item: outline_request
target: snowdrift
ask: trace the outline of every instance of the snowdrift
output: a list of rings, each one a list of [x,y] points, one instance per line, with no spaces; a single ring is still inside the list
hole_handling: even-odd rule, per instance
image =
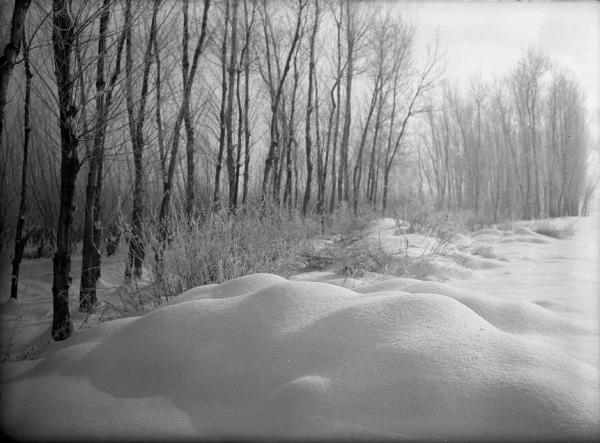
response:
[[[553,339],[557,331],[583,341],[593,333],[593,326],[571,324],[539,304],[504,300],[456,288],[446,284],[399,278],[361,287],[355,291],[325,283],[290,281],[273,275],[259,274],[242,277],[222,284],[192,289],[168,305],[144,316],[113,321],[80,333],[66,343],[53,345],[40,361],[3,364],[1,426],[10,436],[29,439],[204,438],[296,438],[517,439],[600,438],[598,367],[564,351]]]
[[[370,221],[359,237],[349,244],[348,248],[355,251],[378,250],[388,255],[388,262],[375,272],[393,276],[410,276],[421,280],[444,281],[453,278],[463,279],[469,277],[473,270],[491,269],[505,266],[506,259],[492,251],[488,248],[483,256],[478,250],[487,245],[477,240],[481,233],[477,233],[473,238],[458,234],[442,236],[442,238],[424,233],[408,233],[409,223],[391,218],[384,218]],[[483,232],[488,235],[487,231],[502,232],[490,229]]]

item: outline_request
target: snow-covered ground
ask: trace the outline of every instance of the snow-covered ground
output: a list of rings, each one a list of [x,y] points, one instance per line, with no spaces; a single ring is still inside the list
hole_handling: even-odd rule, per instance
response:
[[[382,272],[348,278],[329,271],[302,273],[290,279],[260,273],[188,291],[167,305],[141,316],[118,319],[80,330],[68,341],[44,346],[51,314],[49,261],[26,261],[23,277],[24,292],[18,302],[2,302],[2,341],[11,333],[13,347],[26,354],[28,345],[37,359],[2,363],[0,425],[10,435],[29,439],[210,438],[231,437],[316,438],[335,437],[429,439],[566,439],[600,437],[599,345],[600,217],[574,219],[575,235],[561,240],[534,233],[524,224],[510,230],[486,229],[441,246],[427,236],[405,233],[389,218],[372,223],[352,247],[380,247],[395,255]],[[116,269],[111,274],[109,261],[103,279],[108,291],[121,277]],[[401,273],[428,280],[396,278]],[[5,300],[9,293],[2,285],[0,294]]]

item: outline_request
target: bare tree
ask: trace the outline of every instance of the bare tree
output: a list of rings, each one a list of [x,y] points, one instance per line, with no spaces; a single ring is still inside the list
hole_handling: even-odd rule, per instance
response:
[[[348,157],[350,128],[352,120],[352,86],[354,71],[354,53],[357,37],[356,27],[354,18],[351,14],[351,4],[349,0],[346,0],[346,33],[347,55],[346,82],[345,107],[344,116],[344,123],[340,148],[340,162],[338,180],[338,201],[349,201],[349,186]]]
[[[406,108],[400,124],[400,129],[394,137],[395,141],[388,144],[384,169],[384,177],[382,203],[382,213],[386,212],[389,187],[389,181],[390,173],[402,142],[404,139],[409,122],[415,115],[426,110],[419,107],[419,101],[427,91],[431,90],[440,76],[443,68],[441,65],[438,42],[436,41],[433,47],[429,48],[425,64],[417,74],[416,83],[411,95],[408,96],[408,104]],[[396,78],[394,88],[398,85]]]
[[[331,138],[332,126],[333,128],[333,137],[331,181],[331,190],[329,210],[332,214],[336,204],[336,186],[338,182],[336,179],[336,164],[338,143],[341,107],[341,81],[344,69],[341,64],[341,28],[343,16],[343,5],[339,1],[340,9],[340,13],[339,20],[332,9],[333,16],[336,24],[336,78],[330,93],[330,98],[332,106],[329,118],[326,147],[328,151]],[[335,115],[335,125],[331,123]]]
[[[297,177],[297,156],[293,155],[297,150],[296,127],[296,120],[295,122],[297,96],[300,73],[298,67],[298,53],[299,45],[294,55],[293,62],[293,77],[289,116],[286,118],[285,105],[285,100],[282,100],[281,115],[283,138],[283,144],[285,158],[286,174],[286,178],[283,195],[283,203],[288,205],[287,206],[290,211],[294,205],[294,200],[297,203],[298,198],[296,192],[292,192],[294,178]],[[276,175],[276,180],[280,180],[282,176],[283,163],[283,157],[280,162],[279,170]],[[278,188],[279,184],[274,185]]]
[[[158,237],[158,250],[155,255],[159,271],[161,267],[164,249],[168,234],[168,229],[167,218],[169,213],[171,194],[180,138],[179,133],[188,108],[191,93],[194,81],[199,64],[199,59],[205,48],[205,44],[207,32],[207,25],[210,6],[210,0],[205,0],[200,33],[193,56],[192,65],[185,79],[182,95],[182,102],[178,110],[171,139],[169,144],[170,152],[169,164],[166,177],[163,177],[163,194],[160,206],[158,221],[159,234]]]
[[[59,109],[59,119],[61,154],[61,170],[60,205],[56,243],[57,247],[53,260],[53,312],[52,335],[55,340],[64,340],[70,336],[73,328],[70,316],[68,299],[70,282],[71,255],[71,232],[73,221],[75,182],[80,165],[77,151],[78,139],[76,132],[76,123],[77,109],[73,99],[73,80],[71,70],[71,59],[76,33],[76,24],[71,14],[70,3],[66,0],[53,0],[53,47],[56,79],[58,91]]]
[[[0,58],[0,144],[3,136],[3,128],[5,117],[5,108],[7,101],[7,95],[9,82],[20,48],[25,20],[31,1],[32,0],[15,0],[11,22],[11,28],[8,41],[5,46],[3,54]]]
[[[27,241],[28,235],[24,235],[24,229],[26,220],[27,204],[27,181],[29,150],[30,134],[31,130],[30,121],[31,85],[33,74],[31,69],[29,56],[30,50],[30,44],[27,42],[24,29],[22,33],[23,47],[23,55],[26,79],[24,109],[24,126],[23,155],[21,171],[21,187],[20,200],[15,238],[14,253],[12,262],[11,285],[11,292],[10,297],[16,300],[18,294],[19,272],[25,245]]]
[[[220,185],[221,179],[220,174],[222,168],[223,156],[226,144],[226,140],[227,128],[226,129],[228,88],[227,79],[227,42],[228,36],[227,31],[229,26],[230,4],[230,0],[225,0],[225,12],[221,52],[221,101],[219,119],[220,130],[219,135],[219,145],[213,194],[213,205],[216,210],[220,207]]]
[[[195,137],[190,110],[189,101],[188,99],[184,113],[184,118],[186,137],[186,156],[187,172],[186,195],[186,214],[190,217],[193,211],[195,203]],[[189,41],[189,0],[184,0],[183,5],[183,22],[182,45],[182,72],[184,84],[188,83],[189,59],[188,51]]]
[[[266,160],[262,186],[262,196],[263,200],[267,198],[269,182],[274,167],[279,164],[280,156],[279,141],[279,137],[277,125],[277,118],[279,106],[284,85],[290,68],[291,62],[300,38],[303,12],[307,4],[307,0],[298,0],[298,7],[296,24],[290,47],[286,57],[283,70],[272,92],[271,114],[270,125],[270,142]],[[267,48],[267,63],[270,64],[270,34],[268,31],[268,12],[265,4],[263,18],[266,44]],[[279,190],[277,184],[277,180],[274,180],[271,187],[274,201],[278,202],[278,196]],[[270,66],[268,71],[271,72]],[[271,85],[275,84],[271,81]]]
[[[309,78],[307,98],[306,116],[305,121],[305,145],[306,153],[307,175],[307,179],[302,208],[302,214],[306,217],[309,200],[311,195],[312,175],[313,170],[312,157],[311,119],[313,108],[313,92],[315,72],[315,41],[318,30],[319,20],[319,1],[315,0],[315,11],[313,27],[310,39],[309,48]]]
[[[540,216],[540,206],[539,193],[540,185],[538,160],[539,138],[538,117],[540,102],[541,77],[548,68],[548,59],[542,53],[530,50],[525,58],[521,60],[512,77],[513,94],[518,115],[521,141],[526,149],[524,162],[526,179],[524,217],[526,219],[534,218]]]
[[[145,180],[143,164],[143,154],[145,145],[144,136],[144,124],[146,116],[145,110],[146,106],[149,86],[149,75],[152,62],[152,51],[156,30],[157,15],[159,10],[160,0],[154,0],[153,5],[151,23],[143,59],[142,85],[136,114],[133,92],[133,73],[131,0],[127,0],[125,12],[126,44],[126,85],[127,109],[134,163],[135,180],[133,194],[133,207],[131,221],[131,234],[128,259],[125,276],[128,280],[132,275],[139,279],[141,275],[141,269],[145,254],[145,248],[143,239],[142,226],[144,214],[144,184]]]
[[[230,210],[235,210],[236,204],[236,160],[235,147],[233,143],[233,111],[234,85],[237,60],[237,20],[239,0],[233,0],[232,16],[231,21],[231,40],[230,61],[228,69],[228,96],[225,120],[226,126],[227,157],[226,159],[227,165],[229,189],[228,196],[228,206]],[[238,144],[237,149],[241,149]]]
[[[116,62],[107,88],[104,75],[106,50],[106,36],[110,14],[111,0],[104,0],[100,16],[96,81],[96,115],[93,139],[93,150],[89,161],[84,218],[84,230],[82,256],[82,266],[80,290],[80,311],[90,311],[96,303],[96,282],[99,277],[101,252],[100,245],[101,222],[100,217],[100,198],[103,175],[104,149],[106,135],[108,114],[112,101],[113,91],[121,69],[121,57],[126,31],[124,27],[118,40]]]
[[[362,157],[372,116],[377,103],[380,99],[381,77],[381,71],[378,70],[376,74],[367,115],[362,127],[362,133],[358,149],[356,161],[353,174],[353,211],[355,216],[357,215],[358,207],[358,203],[362,172]]]
[[[250,109],[249,98],[250,68],[250,37],[254,22],[256,10],[256,3],[253,2],[252,16],[250,22],[248,20],[248,13],[247,0],[244,0],[244,7],[245,45],[242,51],[242,55],[244,60],[244,77],[245,81],[244,86],[244,117],[243,121],[244,131],[244,167],[243,190],[243,196],[242,200],[245,205],[248,194],[248,188],[250,169],[250,160],[251,156],[250,149],[250,139],[249,114],[249,107]]]

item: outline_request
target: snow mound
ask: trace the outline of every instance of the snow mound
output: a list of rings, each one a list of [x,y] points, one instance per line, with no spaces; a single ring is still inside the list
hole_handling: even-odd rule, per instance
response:
[[[454,299],[471,309],[499,329],[507,332],[525,334],[577,334],[590,335],[595,332],[592,324],[573,323],[564,318],[553,311],[545,308],[539,301],[530,302],[506,300],[485,294],[462,290],[447,284],[430,281],[424,281],[408,278],[398,278],[360,287],[354,291],[366,294],[381,291],[402,291],[415,294],[430,293],[440,294]]]
[[[454,255],[455,259],[461,263],[464,266],[468,268],[477,270],[488,269],[493,269],[504,266],[503,262],[493,258],[482,257],[470,254],[460,253],[455,253]]]
[[[16,363],[6,364],[15,370],[3,376],[1,424],[11,436],[26,438],[124,438],[128,437],[263,438],[385,437],[414,439],[535,438],[600,438],[598,386],[598,368],[570,356],[548,341],[537,341],[533,335],[567,327],[547,309],[535,304],[508,302],[439,283],[402,278],[387,280],[355,291],[324,283],[292,281],[266,274],[245,276],[220,285],[190,290],[180,300],[139,318],[117,321],[103,329],[82,332],[71,345],[65,343],[30,370],[22,371]]]
[[[214,284],[197,287],[186,291],[176,298],[174,302],[181,302],[196,298],[201,298],[216,299],[234,297],[240,295],[258,291],[274,284],[286,281],[284,278],[273,274],[258,273],[230,280],[221,284]]]
[[[507,233],[497,228],[483,228],[481,229],[476,231],[472,233],[471,232],[471,236],[477,238],[477,237],[488,236],[498,236],[500,237],[505,235]]]
[[[426,280],[444,281],[450,278],[464,278],[470,275],[471,268],[465,265],[466,261],[455,255],[458,246],[447,239],[443,240],[427,233],[407,233],[408,223],[390,218],[382,218],[370,222],[362,232],[359,238],[355,239],[348,248],[348,251],[372,251],[385,256],[385,263],[372,271],[390,276],[401,276],[405,275]],[[473,258],[474,262],[478,262],[478,258]]]
[[[514,235],[508,236],[500,241],[501,243],[522,242],[540,244],[544,244],[549,242],[547,237],[536,234],[537,235],[524,234],[526,235],[520,234],[522,235]]]

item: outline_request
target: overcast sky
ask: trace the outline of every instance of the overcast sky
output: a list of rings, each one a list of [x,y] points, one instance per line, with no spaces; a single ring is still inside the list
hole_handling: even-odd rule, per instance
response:
[[[587,102],[595,135],[600,132],[600,3],[587,1],[561,3],[537,2],[532,3],[512,2],[425,2],[408,6],[417,17],[420,41],[431,38],[439,28],[442,45],[446,47],[446,75],[449,80],[454,80],[466,86],[472,77],[481,75],[484,79],[507,74],[530,46],[539,46],[553,59],[573,71],[587,95]]]

